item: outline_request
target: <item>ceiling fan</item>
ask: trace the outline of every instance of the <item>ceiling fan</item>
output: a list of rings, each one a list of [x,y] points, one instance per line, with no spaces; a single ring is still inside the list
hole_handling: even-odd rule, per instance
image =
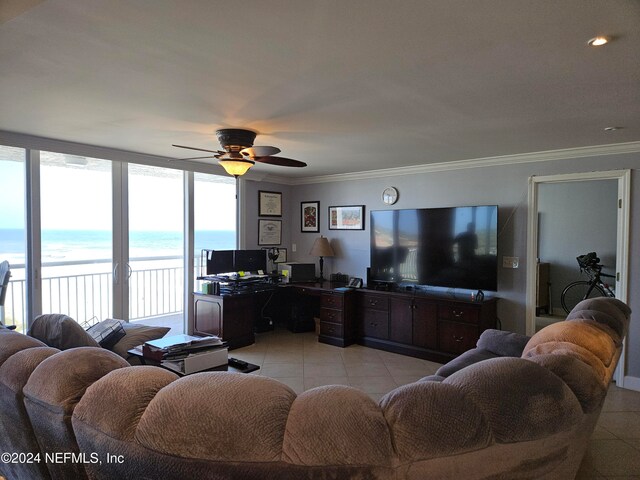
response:
[[[273,156],[282,150],[272,146],[252,146],[257,134],[253,131],[244,129],[220,129],[215,132],[223,150],[212,150],[173,144],[174,147],[206,152],[214,154],[205,156],[185,158],[181,160],[189,160],[209,158],[216,158],[220,164],[229,174],[237,177],[246,173],[256,162],[289,167],[305,167],[306,163],[296,160]]]

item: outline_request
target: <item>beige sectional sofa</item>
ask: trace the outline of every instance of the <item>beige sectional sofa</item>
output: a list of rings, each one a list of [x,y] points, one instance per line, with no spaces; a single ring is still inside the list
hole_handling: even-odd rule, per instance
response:
[[[596,423],[621,350],[630,314],[628,307],[614,298],[582,301],[565,321],[543,329],[528,341],[520,356],[475,355],[479,361],[461,362],[459,367],[391,391],[378,403],[359,390],[343,386],[318,387],[298,395],[282,383],[262,376],[205,372],[181,378],[159,367],[131,366],[111,352],[89,347],[58,351],[20,333],[0,331],[0,406],[2,451],[75,452],[77,456],[58,464],[0,464],[0,473],[9,478],[75,478],[120,479],[126,478],[287,479],[567,479],[575,476]]]

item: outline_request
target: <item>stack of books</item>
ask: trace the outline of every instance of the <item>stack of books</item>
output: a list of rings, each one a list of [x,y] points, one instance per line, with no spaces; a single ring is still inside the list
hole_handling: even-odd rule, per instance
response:
[[[216,336],[198,337],[186,335],[177,335],[146,342],[142,348],[143,357],[160,362],[162,366],[183,374],[189,374],[228,364],[228,348],[226,343]]]

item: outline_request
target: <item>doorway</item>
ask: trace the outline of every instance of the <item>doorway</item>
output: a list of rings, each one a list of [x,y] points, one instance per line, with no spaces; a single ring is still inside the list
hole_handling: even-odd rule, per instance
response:
[[[540,240],[542,232],[540,219],[548,199],[541,196],[551,193],[557,195],[566,187],[561,195],[576,189],[576,182],[596,182],[588,186],[594,190],[593,196],[597,198],[599,184],[604,187],[614,181],[617,200],[612,207],[609,215],[615,219],[615,263],[613,259],[613,255],[609,254],[608,260],[611,264],[611,273],[615,274],[615,297],[627,303],[628,254],[630,211],[630,170],[593,172],[547,176],[532,176],[529,180],[527,267],[526,329],[529,336],[536,332],[536,299],[538,291],[538,271],[542,245]],[[615,378],[618,386],[623,387],[626,343],[626,339]],[[576,218],[589,214],[589,202],[575,202],[572,208],[577,209],[572,213]],[[566,237],[571,241],[572,232],[568,232]]]

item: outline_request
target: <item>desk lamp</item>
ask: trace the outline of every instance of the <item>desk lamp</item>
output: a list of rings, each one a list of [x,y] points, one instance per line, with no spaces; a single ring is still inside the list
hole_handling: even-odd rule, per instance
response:
[[[331,257],[335,255],[335,254],[327,238],[322,236],[316,239],[309,254],[310,256],[319,256],[320,276],[320,281],[323,282],[324,280],[323,273],[324,257]]]

